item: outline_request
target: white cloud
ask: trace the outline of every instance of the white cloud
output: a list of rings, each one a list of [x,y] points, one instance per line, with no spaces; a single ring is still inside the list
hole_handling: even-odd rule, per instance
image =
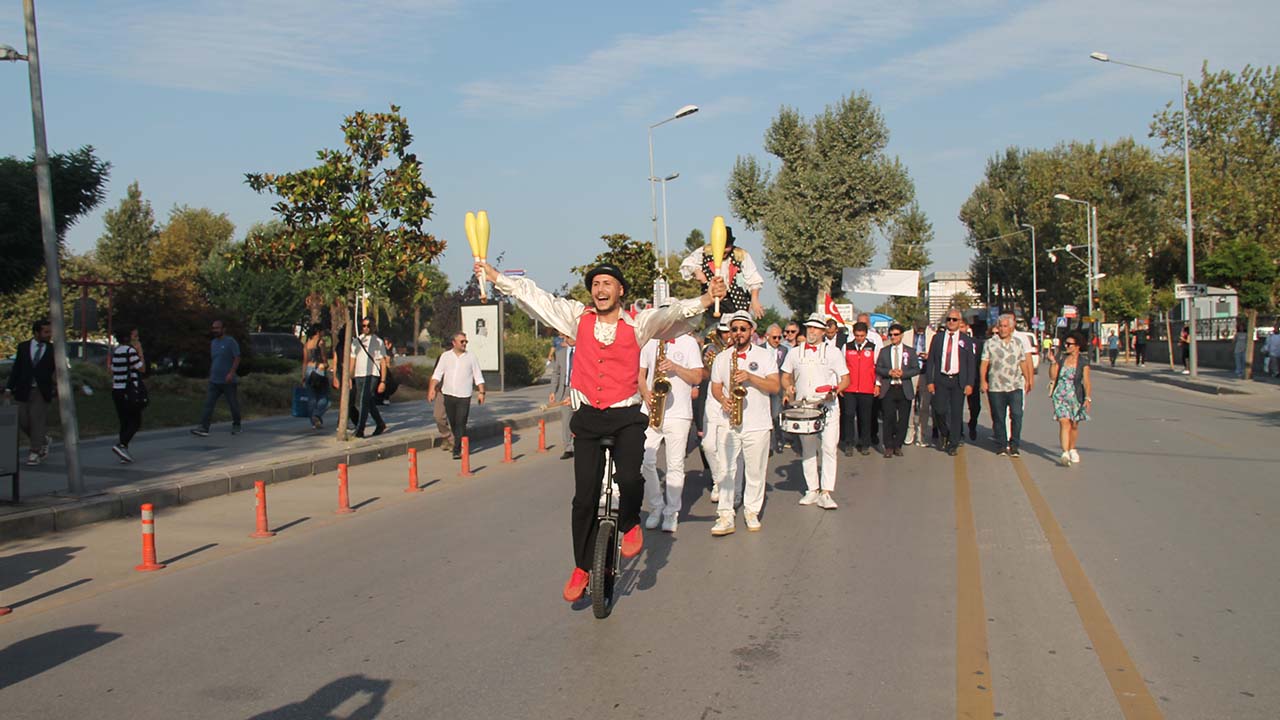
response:
[[[156,86],[234,93],[269,90],[284,95],[358,96],[361,83],[376,77],[362,70],[372,53],[384,61],[410,59],[424,52],[421,41],[409,43],[387,42],[389,32],[398,37],[414,37],[409,29],[426,30],[428,22],[452,11],[456,0],[366,0],[358,3],[345,0],[195,0],[178,2],[145,1],[84,4],[76,9],[51,6],[42,18],[43,36],[57,45],[64,63],[77,71],[106,74]]]

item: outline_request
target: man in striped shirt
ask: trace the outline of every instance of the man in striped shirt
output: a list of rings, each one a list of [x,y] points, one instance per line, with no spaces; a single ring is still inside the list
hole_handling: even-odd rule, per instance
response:
[[[112,447],[113,452],[119,457],[122,463],[132,463],[133,459],[128,449],[129,443],[141,426],[143,406],[137,402],[137,392],[130,392],[130,385],[140,385],[145,366],[138,332],[135,328],[117,327],[114,334],[118,343],[112,352],[110,366],[112,377],[112,397],[120,424],[118,444]]]

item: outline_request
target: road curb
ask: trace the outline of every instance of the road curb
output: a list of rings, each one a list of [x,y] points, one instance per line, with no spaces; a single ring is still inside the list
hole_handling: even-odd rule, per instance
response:
[[[1139,380],[1144,380],[1209,394],[1226,395],[1250,395],[1255,393],[1235,387],[1205,381],[1185,379],[1181,376],[1154,374],[1146,374],[1140,375],[1134,372],[1115,369],[1098,364],[1090,366],[1096,371],[1112,375],[1131,378]]]
[[[121,487],[109,488],[95,496],[76,498],[59,495],[38,496],[22,503],[33,507],[0,517],[0,542],[38,537],[94,523],[138,515],[141,504],[149,503],[159,509],[253,489],[256,480],[272,484],[334,472],[340,462],[353,466],[406,455],[408,449],[428,450],[441,446],[442,438],[433,430],[394,432],[385,437],[349,443],[347,447],[285,459],[275,463],[239,466],[195,475],[154,479]],[[502,437],[506,427],[516,430],[536,427],[539,419],[558,420],[559,410],[538,410],[506,418],[478,423],[469,427],[467,435],[473,441]]]

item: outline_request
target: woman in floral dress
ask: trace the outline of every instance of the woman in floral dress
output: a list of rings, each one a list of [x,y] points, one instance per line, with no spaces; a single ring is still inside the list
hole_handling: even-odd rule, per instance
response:
[[[1050,354],[1051,399],[1054,417],[1060,425],[1060,441],[1062,452],[1059,461],[1064,467],[1081,461],[1076,448],[1080,423],[1089,419],[1088,413],[1091,409],[1091,376],[1087,355],[1081,352],[1085,342],[1084,335],[1078,331],[1072,331],[1062,343],[1063,351],[1060,357],[1056,354]]]

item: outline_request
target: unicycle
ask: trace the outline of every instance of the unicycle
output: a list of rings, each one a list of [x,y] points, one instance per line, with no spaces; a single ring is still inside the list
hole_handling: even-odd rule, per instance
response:
[[[610,615],[613,604],[616,584],[621,558],[621,535],[618,530],[618,517],[614,505],[614,469],[612,457],[614,438],[606,436],[599,441],[604,457],[604,469],[601,488],[602,502],[599,507],[596,523],[596,531],[588,589],[595,617],[602,619]]]

